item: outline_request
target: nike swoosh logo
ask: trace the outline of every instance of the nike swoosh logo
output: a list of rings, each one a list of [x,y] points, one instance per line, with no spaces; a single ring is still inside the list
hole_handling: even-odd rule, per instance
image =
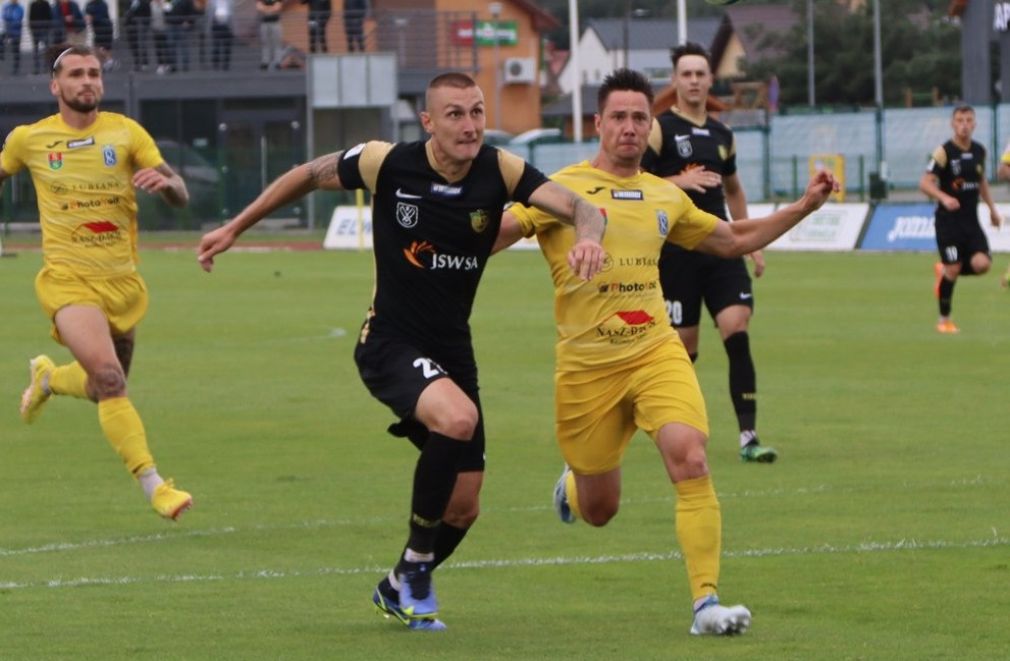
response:
[[[398,188],[395,193],[396,197],[402,199],[422,199],[422,195],[416,195],[408,193],[402,191],[402,189]]]
[[[49,149],[53,148],[57,146],[64,141],[62,140],[58,140],[50,144],[46,145],[45,144],[45,148]]]
[[[753,294],[749,293],[741,293],[743,292],[739,293],[739,298],[742,300],[747,300],[751,298],[752,298]]]
[[[588,193],[586,194],[592,195],[604,190],[605,187],[601,186],[599,186],[585,192]]]

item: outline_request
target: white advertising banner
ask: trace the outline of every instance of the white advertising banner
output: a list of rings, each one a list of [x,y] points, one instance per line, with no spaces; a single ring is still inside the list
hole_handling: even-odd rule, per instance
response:
[[[360,206],[348,205],[335,207],[323,243],[323,249],[368,249],[372,248],[371,205]]]
[[[865,203],[850,204],[846,203],[829,203],[803,220],[796,226],[769,246],[768,250],[821,251],[845,251],[854,249],[869,210],[869,205]]]

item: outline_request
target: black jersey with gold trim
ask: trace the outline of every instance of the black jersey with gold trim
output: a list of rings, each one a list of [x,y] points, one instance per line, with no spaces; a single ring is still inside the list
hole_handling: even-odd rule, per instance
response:
[[[437,170],[429,141],[392,144],[372,141],[347,150],[339,160],[338,173],[344,189],[368,188],[372,193],[372,225],[376,283],[369,321],[363,333],[391,333],[408,337],[423,346],[451,344],[469,340],[469,318],[479,282],[498,233],[504,207],[510,200],[528,204],[530,195],[547,180],[544,174],[513,154],[483,145],[463,179],[450,182]]]
[[[674,176],[695,168],[703,168],[724,176],[734,175],[737,171],[734,135],[726,125],[710,117],[700,125],[673,108],[658,115],[654,120],[648,147],[642,161],[643,169],[660,177]],[[685,191],[697,207],[726,220],[727,214],[723,186],[709,188],[703,193],[689,190]]]
[[[941,203],[937,205],[936,213],[937,219],[962,218],[977,220],[977,207],[980,194],[981,181],[985,175],[986,149],[979,143],[972,140],[968,150],[961,149],[950,139],[933,151],[926,170],[937,177],[940,190],[946,194],[956,198],[961,205],[957,211],[948,211]]]

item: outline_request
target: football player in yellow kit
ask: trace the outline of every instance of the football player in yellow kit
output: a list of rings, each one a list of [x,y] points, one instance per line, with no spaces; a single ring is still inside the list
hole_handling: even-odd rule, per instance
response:
[[[36,192],[42,233],[43,267],[34,281],[38,300],[52,323],[51,336],[69,349],[75,361],[58,367],[46,354],[30,360],[30,382],[21,399],[20,413],[25,422],[32,423],[53,394],[92,399],[97,405],[99,422],[104,435],[141,486],[153,508],[162,516],[174,520],[193,503],[191,496],[160,477],[148,447],[144,425],[127,395],[126,382],[134,349],[135,328],[146,312],[148,301],[146,285],[136,270],[137,252],[136,188],[159,196],[175,207],[186,206],[189,196],[183,180],[165,163],[153,139],[138,123],[122,115],[98,110],[103,94],[102,64],[92,49],[74,45],[54,59],[50,88],[60,111],[33,124],[17,126],[7,137],[0,155],[0,182],[25,168],[30,172]]]
[[[536,235],[555,282],[557,338],[555,383],[556,431],[566,467],[554,490],[555,509],[566,524],[580,518],[594,526],[604,526],[619,510],[622,456],[636,428],[647,432],[657,445],[677,495],[676,530],[687,569],[694,605],[693,634],[740,634],[750,626],[751,614],[745,606],[722,607],[717,597],[721,546],[721,512],[706,461],[708,426],[703,398],[689,357],[676,331],[667,323],[658,269],[661,248],[667,242],[725,257],[740,256],[762,248],[821,206],[838,184],[824,171],[813,176],[802,199],[760,219],[728,223],[696,207],[684,191],[667,181],[639,169],[651,126],[652,91],[647,78],[626,68],[607,76],[599,91],[597,123],[601,146],[594,159],[564,168],[550,178],[585,197],[606,213],[608,228],[602,244],[608,257],[599,275],[590,282],[571,277],[564,258],[575,240],[571,230],[543,211],[515,204],[504,215],[495,250],[500,250],[523,236]]]

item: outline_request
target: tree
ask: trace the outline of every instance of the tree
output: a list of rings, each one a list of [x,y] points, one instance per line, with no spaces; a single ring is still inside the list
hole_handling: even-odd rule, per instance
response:
[[[935,86],[940,96],[955,98],[960,94],[960,29],[946,17],[947,0],[880,0],[884,103],[888,105],[904,104],[907,89],[916,95],[929,95]],[[815,72],[815,94],[818,104],[874,105],[873,0],[867,0],[861,8],[853,12],[840,5],[817,2],[814,20]],[[793,5],[798,15],[805,18],[785,35],[765,35],[760,45],[779,51],[778,55],[744,63],[747,79],[765,80],[776,74],[780,83],[780,106],[805,104],[807,100],[807,69],[806,0],[794,0]]]

